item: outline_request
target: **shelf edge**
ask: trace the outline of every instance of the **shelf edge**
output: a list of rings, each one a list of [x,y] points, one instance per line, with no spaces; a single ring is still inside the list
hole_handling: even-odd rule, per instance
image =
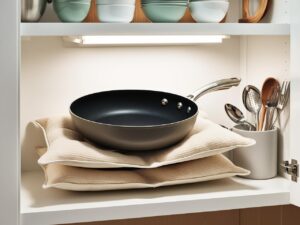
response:
[[[32,36],[65,36],[88,35],[214,35],[269,35],[290,35],[290,24],[236,24],[232,23],[224,24],[208,24],[186,23],[175,24],[155,23],[118,24],[88,23],[90,24],[76,23],[69,24],[61,23],[21,23],[21,36],[25,37]]]

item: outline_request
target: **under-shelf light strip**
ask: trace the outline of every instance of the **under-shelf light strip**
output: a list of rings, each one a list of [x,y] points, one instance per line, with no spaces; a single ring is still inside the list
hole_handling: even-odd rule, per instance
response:
[[[224,35],[124,35],[120,36],[107,35],[103,36],[91,36],[69,37],[65,39],[77,44],[86,45],[144,45],[177,44],[185,44],[189,45],[193,44],[218,43],[222,43],[223,39],[229,37]]]

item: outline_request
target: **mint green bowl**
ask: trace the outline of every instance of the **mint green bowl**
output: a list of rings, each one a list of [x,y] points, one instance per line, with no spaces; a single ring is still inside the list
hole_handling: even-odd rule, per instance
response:
[[[91,1],[92,0],[53,0],[57,3],[58,2],[62,2],[77,3],[89,3],[90,5]]]
[[[58,17],[62,22],[81,22],[85,19],[88,14],[91,4],[90,0],[89,2],[82,0],[81,1],[77,0],[62,1],[60,0],[54,0],[53,2],[53,6],[54,10]]]
[[[173,1],[172,3],[164,2],[141,2],[142,5],[154,4],[161,5],[172,5],[181,4],[188,5],[188,4],[187,2]]]
[[[142,6],[142,8],[146,16],[150,21],[158,23],[175,23],[179,21],[184,15],[187,8],[187,6],[175,5],[169,4],[171,5],[160,4],[156,4],[152,3],[154,4],[146,4]]]

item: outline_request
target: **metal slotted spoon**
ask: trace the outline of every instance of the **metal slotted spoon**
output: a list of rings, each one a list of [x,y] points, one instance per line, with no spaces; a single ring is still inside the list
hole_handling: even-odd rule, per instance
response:
[[[243,99],[243,103],[246,109],[250,112],[255,115],[255,125],[257,131],[259,120],[259,115],[262,105],[261,94],[259,90],[259,89],[252,85],[248,85],[244,88],[242,96]]]

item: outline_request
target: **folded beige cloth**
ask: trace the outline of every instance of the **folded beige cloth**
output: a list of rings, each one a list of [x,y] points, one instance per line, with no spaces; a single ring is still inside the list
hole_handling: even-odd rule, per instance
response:
[[[254,140],[243,137],[224,128],[206,119],[199,117],[193,129],[185,139],[176,145],[160,150],[142,152],[120,152],[98,147],[83,138],[75,129],[72,123],[71,118],[67,117],[59,117],[40,120],[31,123],[42,132],[45,139],[46,146],[36,146],[38,147],[47,148],[46,153],[38,161],[39,165],[60,164],[71,166],[89,168],[118,168],[122,167],[135,168],[155,168],[163,166],[202,158],[226,152],[238,147],[247,147],[256,144]]]
[[[42,166],[45,174],[45,179],[44,188],[51,188],[51,187],[68,190],[79,191],[95,191],[114,190],[127,189],[150,188],[180,184],[193,183],[230,177],[237,175],[249,175],[250,172],[235,165],[223,155],[216,155],[213,156],[182,163],[170,165],[162,167],[150,169],[135,169],[131,168],[113,169],[97,169],[73,167],[57,164],[50,164],[46,166]]]

